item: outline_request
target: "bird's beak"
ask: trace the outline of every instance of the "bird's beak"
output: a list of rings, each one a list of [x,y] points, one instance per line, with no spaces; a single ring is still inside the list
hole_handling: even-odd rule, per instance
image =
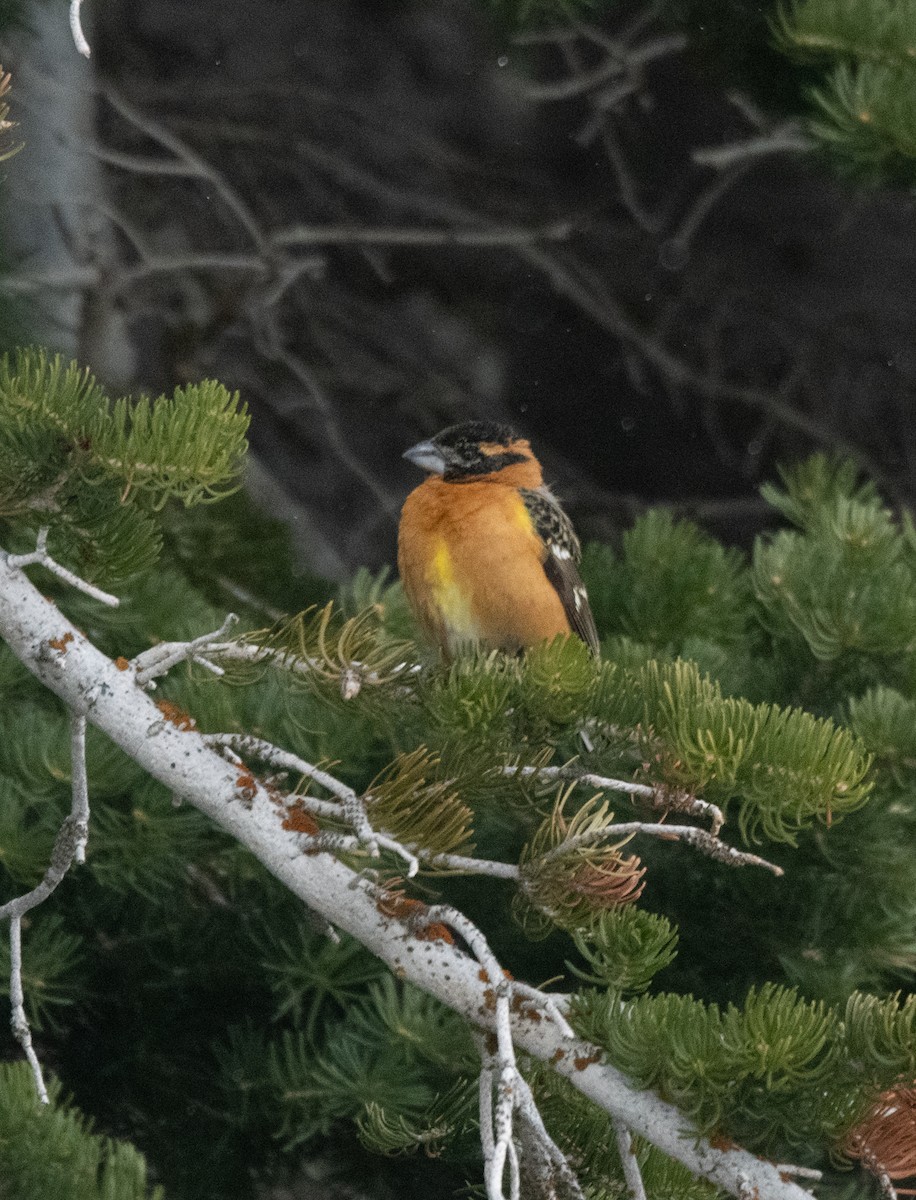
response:
[[[421,469],[433,474],[440,475],[444,474],[446,467],[445,459],[440,449],[431,441],[427,440],[416,444],[404,452],[403,457]]]

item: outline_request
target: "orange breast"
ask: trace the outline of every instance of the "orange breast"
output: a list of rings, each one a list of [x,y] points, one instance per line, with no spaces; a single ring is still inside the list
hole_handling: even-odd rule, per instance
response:
[[[489,648],[518,649],[571,631],[563,607],[543,568],[544,551],[516,487],[487,482],[446,483],[433,476],[412,492],[403,507],[399,535],[399,568],[406,593],[425,631],[452,655],[463,645],[478,643]]]

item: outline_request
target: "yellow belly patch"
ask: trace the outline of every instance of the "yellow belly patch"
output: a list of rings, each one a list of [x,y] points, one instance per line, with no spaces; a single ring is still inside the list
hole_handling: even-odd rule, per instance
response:
[[[477,623],[473,617],[469,597],[464,594],[456,582],[452,558],[445,541],[438,541],[430,565],[430,582],[434,602],[448,628],[450,634],[462,639],[476,639],[480,636]]]

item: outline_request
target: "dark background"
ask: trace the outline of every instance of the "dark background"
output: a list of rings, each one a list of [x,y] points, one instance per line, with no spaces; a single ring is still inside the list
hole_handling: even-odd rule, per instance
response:
[[[114,310],[124,347],[117,384],[157,391],[209,374],[240,390],[253,409],[254,486],[269,507],[292,517],[310,569],[332,577],[393,561],[399,504],[417,477],[399,455],[405,447],[456,420],[484,416],[512,422],[529,435],[584,536],[611,540],[646,504],[669,503],[731,541],[745,544],[769,518],[756,490],[777,465],[818,448],[853,454],[897,503],[914,496],[915,268],[912,196],[846,182],[815,153],[765,153],[720,170],[694,161],[695,151],[769,134],[802,111],[809,70],[776,53],[761,5],[600,6],[556,39],[521,40],[481,2],[383,3],[379,0],[190,4],[183,0],[110,0],[93,13],[95,145],[81,147],[102,164],[110,245],[94,291]],[[298,226],[338,229],[328,245],[277,246],[276,231]],[[360,244],[369,230],[438,237],[436,245]],[[605,37],[627,60],[627,67],[587,86],[609,60]],[[189,262],[201,253],[252,259],[248,269]],[[120,279],[141,262],[168,258],[175,265]],[[77,339],[76,349],[105,376],[108,365]],[[494,232],[510,245],[474,244]]]

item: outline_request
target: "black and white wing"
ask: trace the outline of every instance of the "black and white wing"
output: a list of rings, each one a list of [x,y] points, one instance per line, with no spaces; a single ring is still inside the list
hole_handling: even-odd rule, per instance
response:
[[[547,554],[544,564],[545,573],[558,594],[571,627],[596,656],[599,652],[599,638],[585,588],[578,569],[581,553],[581,547],[571,522],[557,500],[546,486],[535,489],[520,489],[520,494],[536,531],[546,546]]]

